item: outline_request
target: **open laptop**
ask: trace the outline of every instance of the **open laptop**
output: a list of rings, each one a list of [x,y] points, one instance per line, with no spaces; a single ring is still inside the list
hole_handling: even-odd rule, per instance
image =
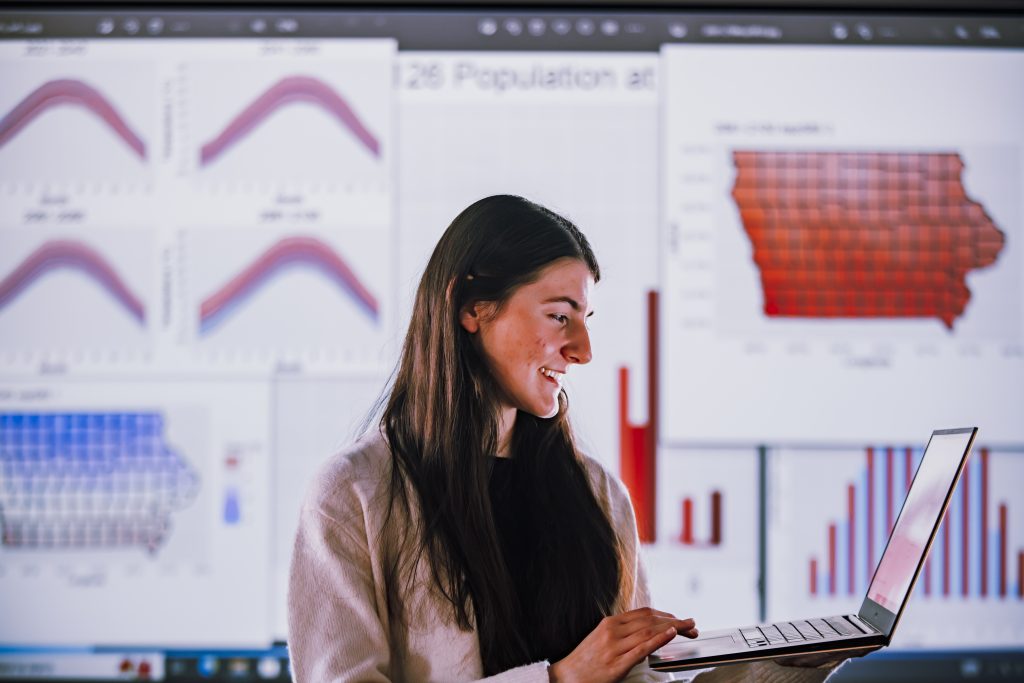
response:
[[[932,433],[906,498],[858,613],[818,617],[707,632],[692,640],[679,637],[648,657],[650,667],[655,670],[674,671],[808,653],[839,651],[889,645],[965,465],[977,433],[977,428],[936,430]]]

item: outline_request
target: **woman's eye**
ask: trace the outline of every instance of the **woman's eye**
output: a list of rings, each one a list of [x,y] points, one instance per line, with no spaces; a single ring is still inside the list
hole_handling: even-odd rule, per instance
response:
[[[568,316],[561,314],[552,314],[551,317],[556,320],[560,323],[565,324],[568,320]]]

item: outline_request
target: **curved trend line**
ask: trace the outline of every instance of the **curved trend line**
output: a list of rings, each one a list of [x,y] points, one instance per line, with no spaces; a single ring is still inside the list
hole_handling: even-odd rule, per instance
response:
[[[291,76],[283,79],[267,90],[231,121],[220,134],[202,146],[200,154],[200,165],[205,166],[212,162],[228,148],[250,132],[276,109],[294,102],[308,102],[319,105],[336,118],[353,133],[376,158],[380,156],[380,144],[376,138],[364,125],[347,102],[325,83],[315,78],[303,76]]]
[[[326,275],[338,283],[346,290],[376,323],[379,315],[379,306],[375,297],[366,289],[346,263],[328,246],[313,237],[290,237],[277,242],[247,267],[201,303],[200,310],[200,332],[205,333],[211,330],[223,319],[234,302],[246,299],[268,279],[272,273],[290,264],[305,262],[317,267]]]
[[[0,120],[0,146],[4,145],[32,120],[48,108],[66,104],[81,105],[94,113],[117,133],[136,153],[144,161],[146,157],[145,144],[101,93],[83,82],[75,79],[57,79],[46,82],[23,99]]]
[[[141,325],[145,320],[145,311],[143,303],[128,287],[103,257],[95,250],[79,242],[68,240],[54,240],[44,244],[31,254],[6,277],[0,281],[0,309],[5,306],[48,270],[61,267],[72,267],[80,269],[109,291],[122,306],[127,309]]]

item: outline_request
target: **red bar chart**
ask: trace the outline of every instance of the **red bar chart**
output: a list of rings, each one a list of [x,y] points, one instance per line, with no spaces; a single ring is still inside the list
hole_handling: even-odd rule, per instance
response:
[[[923,444],[884,442],[861,446],[770,447],[767,451],[767,508],[766,619],[775,620],[795,618],[824,609],[837,612],[856,611],[862,602],[896,524],[923,452]],[[942,647],[1019,647],[1024,629],[1024,496],[1019,482],[1024,481],[1024,446],[981,441],[974,447],[930,547],[929,556],[918,577],[892,646],[897,648]],[[726,489],[726,520],[735,504]],[[951,623],[972,624],[967,628],[949,629]]]
[[[723,503],[723,493],[718,490],[713,490],[706,496],[707,514],[705,525],[708,529],[707,535],[703,537],[698,536],[694,530],[695,524],[694,497],[690,496],[682,498],[681,511],[681,531],[678,538],[679,542],[686,546],[697,547],[716,547],[721,545],[723,541],[722,529],[723,525],[722,507]],[[695,515],[700,516],[699,512]]]
[[[652,598],[660,609],[693,615],[709,628],[757,619],[759,506],[758,469],[759,456],[756,449],[683,447],[661,444],[658,451],[657,510],[657,541],[643,548]]]
[[[658,292],[650,291],[647,298],[647,394],[648,416],[646,422],[638,425],[630,421],[629,378],[629,368],[620,367],[618,380],[619,395],[620,475],[629,492],[633,503],[640,540],[644,543],[653,543],[656,539],[656,477],[658,381],[657,351],[658,329]]]
[[[1009,510],[1015,502],[991,495],[990,462],[993,456],[990,447],[977,448],[966,468],[935,539],[918,585],[923,596],[946,599],[952,597],[1009,600],[1024,598],[1024,549],[1013,545],[1010,535]],[[808,589],[811,596],[863,596],[895,522],[896,513],[905,498],[922,451],[916,448],[867,447],[863,455],[863,473],[860,479],[845,484],[846,514],[844,518],[830,520],[824,530],[821,553],[807,557]]]

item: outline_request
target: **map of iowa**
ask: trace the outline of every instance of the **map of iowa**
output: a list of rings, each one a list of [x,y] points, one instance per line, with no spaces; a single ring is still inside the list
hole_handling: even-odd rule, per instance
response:
[[[785,151],[734,151],[733,158],[737,172],[732,194],[753,247],[753,258],[760,271],[766,315],[776,317],[831,318],[938,318],[950,330],[972,296],[965,282],[968,271],[994,265],[1006,239],[980,204],[968,197],[960,178],[965,164],[958,153],[805,152]]]

